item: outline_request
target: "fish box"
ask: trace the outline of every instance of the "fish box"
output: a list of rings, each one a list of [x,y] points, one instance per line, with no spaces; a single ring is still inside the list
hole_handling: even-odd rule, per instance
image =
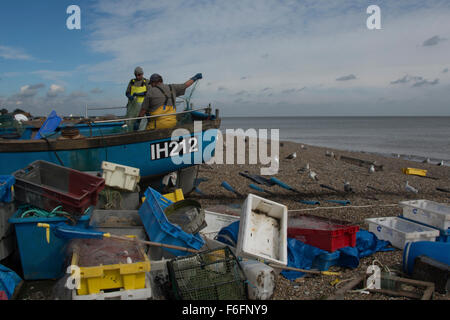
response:
[[[412,168],[403,168],[402,171],[405,174],[409,175],[426,176],[427,172],[427,170]]]
[[[136,168],[113,163],[105,161],[102,161],[102,167],[103,173],[102,175],[105,180],[105,184],[108,186],[130,191],[134,191],[140,179],[140,169]]]
[[[260,259],[277,264],[287,265],[287,222],[288,218],[287,211],[287,207],[283,205],[252,194],[249,194],[242,207],[241,219],[239,227],[237,249],[236,251],[238,256],[246,257],[256,259]]]
[[[396,248],[403,250],[406,244],[410,242],[425,241],[430,241],[434,242],[441,232],[436,229],[428,227],[397,217],[386,217],[384,218],[373,218],[365,219],[369,226],[369,231],[375,234],[378,239],[389,241]]]
[[[73,242],[73,254],[71,264],[80,268],[80,287],[77,291],[77,295],[81,296],[85,295],[98,294],[102,291],[112,289],[134,290],[146,288],[146,272],[150,272],[150,261],[142,247],[137,243],[120,240],[110,239],[106,240],[100,239],[80,239]]]
[[[239,217],[205,210],[205,221],[207,225],[206,228],[202,229],[200,233],[211,239],[215,239],[215,238],[221,229],[229,225],[234,222],[239,220]]]
[[[17,171],[13,174],[16,180],[14,188],[16,200],[42,209],[50,212],[59,206],[63,206],[61,210],[79,216],[83,215],[86,209],[97,204],[99,191],[103,190],[105,182],[103,178],[98,177],[79,171],[69,168],[61,166],[45,161],[38,160],[34,162],[27,167]]]
[[[403,216],[408,219],[423,223],[428,225],[439,229],[446,230],[450,228],[450,206],[436,202],[427,200],[415,200],[411,201],[403,201],[398,204],[403,208]]]
[[[347,246],[355,247],[356,243],[356,234],[360,228],[356,225],[352,225],[348,222],[344,221],[330,219],[306,214],[302,214],[289,217],[288,224],[288,237],[297,239],[305,243],[327,251],[332,252]]]

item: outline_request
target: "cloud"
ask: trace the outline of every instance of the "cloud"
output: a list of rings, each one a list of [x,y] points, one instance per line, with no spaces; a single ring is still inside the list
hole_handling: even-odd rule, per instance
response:
[[[260,91],[263,92],[273,89],[271,87],[267,87],[263,89]]]
[[[435,80],[431,81],[426,80],[426,79],[419,81],[412,85],[412,87],[420,87],[428,85],[435,85],[439,84],[439,79],[436,78]]]
[[[436,35],[431,38],[428,39],[423,42],[423,46],[434,46],[438,44],[443,41],[444,41],[448,39],[442,38]]]
[[[350,75],[340,77],[335,80],[338,81],[347,81],[351,80],[356,79],[356,76],[354,74],[350,74]]]
[[[2,58],[6,60],[33,60],[34,58],[30,55],[24,52],[22,49],[5,46],[0,46],[0,58]]]
[[[244,90],[237,92],[235,95],[237,96],[249,94],[248,93],[246,90]]]
[[[20,91],[18,94],[14,95],[15,98],[20,99],[30,98],[33,97],[38,94],[39,89],[41,89],[45,87],[45,84],[41,83],[37,83],[39,84],[29,85],[21,86]]]
[[[439,84],[439,79],[436,79],[432,81],[430,81],[420,76],[413,76],[405,75],[405,76],[397,80],[389,82],[391,83],[389,84],[403,84],[412,83],[412,87],[420,87],[428,85],[435,85]]]
[[[49,89],[47,93],[47,97],[52,98],[58,96],[60,94],[65,92],[65,88],[62,86],[54,84],[52,84]]]
[[[70,93],[69,98],[77,99],[78,98],[86,97],[89,95],[85,92],[81,91],[74,91]]]
[[[239,79],[241,80],[245,80],[249,78],[246,76],[244,76]]]
[[[45,70],[44,70],[39,70],[31,72],[31,74],[40,76],[43,79],[53,81],[60,81],[61,83],[61,78],[65,78],[71,76],[72,73],[68,71]]]
[[[447,68],[446,68],[441,72],[444,73],[448,73],[449,69]]]
[[[99,94],[103,93],[103,90],[99,88],[92,88],[94,89],[90,90],[90,93],[93,94]]]
[[[217,88],[217,91],[224,91],[228,90],[224,87],[221,86]]]

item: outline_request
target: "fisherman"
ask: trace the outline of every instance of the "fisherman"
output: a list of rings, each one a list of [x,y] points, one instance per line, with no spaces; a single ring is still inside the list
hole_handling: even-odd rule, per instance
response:
[[[148,86],[148,81],[144,77],[144,73],[142,67],[136,67],[134,71],[135,79],[131,79],[127,88],[126,93],[128,100],[126,118],[136,118],[140,112],[141,106],[147,92]],[[139,121],[134,120],[130,120],[126,122],[127,126],[127,130],[132,131],[138,129],[139,125]]]
[[[130,102],[132,102],[136,96],[136,98],[138,103],[141,105],[145,97],[147,90],[148,82],[147,84],[147,79],[144,78],[144,73],[142,68],[140,67],[136,67],[134,71],[135,77],[135,79],[131,79],[128,86],[126,91],[126,95]]]
[[[185,90],[189,87],[196,81],[202,79],[202,74],[200,72],[183,84],[171,84],[167,85],[163,83],[163,78],[158,74],[154,74],[150,77],[149,82],[150,86],[149,87],[140,112],[138,117],[142,117],[146,115],[157,115],[166,114],[169,116],[157,117],[148,121],[147,130],[152,129],[171,128],[177,125],[176,115],[172,115],[176,112],[176,97],[180,96],[185,94]]]

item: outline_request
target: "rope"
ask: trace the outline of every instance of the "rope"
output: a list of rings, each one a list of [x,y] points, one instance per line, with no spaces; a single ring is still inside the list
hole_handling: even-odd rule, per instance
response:
[[[46,218],[50,218],[62,216],[68,218],[73,224],[77,224],[74,218],[68,213],[64,211],[58,210],[62,208],[62,206],[58,206],[51,211],[49,212],[42,209],[36,208],[33,207],[28,205],[24,205],[24,206],[19,207],[19,210],[24,210],[24,212],[20,214],[20,218],[33,217]]]
[[[360,208],[379,207],[395,207],[399,205],[397,204],[388,204],[386,205],[373,205],[355,206],[346,206],[328,207],[319,207],[302,209],[288,210],[289,212],[300,211],[309,211],[325,209],[331,209],[350,208]]]
[[[105,209],[108,209],[117,208],[117,203],[120,210],[122,207],[122,203],[123,199],[120,192],[118,191],[108,189],[104,189],[100,194],[104,196],[106,200],[105,203]]]

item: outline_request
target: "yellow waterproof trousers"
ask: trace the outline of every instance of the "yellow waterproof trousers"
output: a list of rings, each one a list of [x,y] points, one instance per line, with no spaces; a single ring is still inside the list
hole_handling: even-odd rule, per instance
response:
[[[160,129],[166,129],[175,127],[177,123],[177,119],[175,113],[176,113],[176,109],[172,106],[161,106],[150,114],[153,116],[154,115],[158,115],[167,114],[167,116],[162,116],[154,118],[149,118],[148,121],[147,130]]]

